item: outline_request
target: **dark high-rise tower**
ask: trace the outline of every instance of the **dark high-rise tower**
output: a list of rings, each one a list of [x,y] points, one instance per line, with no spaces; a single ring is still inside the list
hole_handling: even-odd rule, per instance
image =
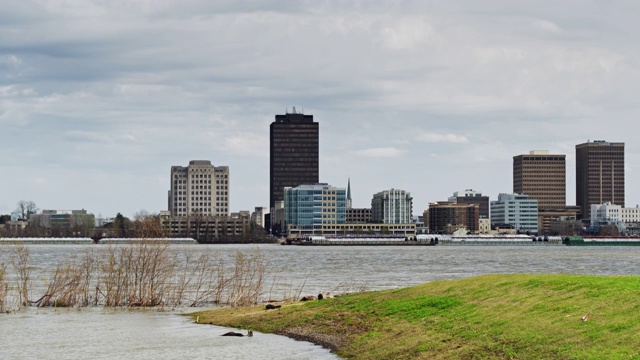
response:
[[[600,204],[607,202],[625,207],[625,198],[624,143],[612,143],[604,141],[595,141],[576,145],[576,203],[581,209],[582,218],[590,218],[590,208],[592,204]]]
[[[284,199],[283,187],[294,187],[304,184],[314,184],[319,182],[319,124],[313,121],[313,115],[305,115],[301,113],[296,113],[294,108],[293,112],[275,116],[275,120],[270,126],[270,207],[272,211],[272,229],[275,225],[273,209],[276,202]]]
[[[566,207],[566,168],[565,155],[553,155],[545,150],[536,150],[524,155],[513,156],[513,192],[517,194],[524,194],[529,195],[529,199],[534,199],[538,200],[538,206],[539,210],[546,210],[563,211]]]

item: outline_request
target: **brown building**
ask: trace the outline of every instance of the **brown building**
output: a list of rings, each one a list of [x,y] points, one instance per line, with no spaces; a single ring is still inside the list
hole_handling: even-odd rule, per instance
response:
[[[479,233],[479,206],[476,204],[457,204],[453,202],[438,202],[429,204],[428,214],[424,217],[426,222],[428,217],[428,220],[430,233],[447,233],[453,228],[466,228],[469,233]]]
[[[275,202],[284,200],[284,187],[294,187],[304,184],[314,184],[319,182],[319,124],[313,121],[313,115],[306,115],[296,112],[294,107],[293,113],[275,116],[275,120],[270,126],[270,209],[274,209]],[[280,229],[276,229],[277,225],[271,222],[273,232],[279,235]]]
[[[568,223],[575,224],[577,217],[578,210],[575,209],[568,208],[564,210],[546,210],[538,212],[538,233],[541,235],[568,235],[565,233],[559,233],[557,227],[556,223]]]
[[[625,207],[625,197],[624,142],[612,143],[604,141],[594,141],[576,145],[576,203],[581,209],[581,218],[590,218],[591,204],[601,204],[607,202]]]
[[[489,205],[490,201],[488,196],[483,196],[482,193],[474,191],[473,189],[467,189],[464,191],[460,191],[454,192],[453,196],[449,197],[448,202],[455,202],[459,204],[477,204],[479,207],[479,214],[480,218],[490,218],[489,209],[490,209]]]
[[[559,211],[565,209],[566,205],[566,155],[553,155],[545,150],[537,150],[525,155],[513,156],[513,192],[517,194],[527,194],[529,198],[538,200],[538,206],[539,210],[550,210]]]
[[[351,224],[366,224],[372,222],[372,217],[371,208],[346,208],[346,223]]]

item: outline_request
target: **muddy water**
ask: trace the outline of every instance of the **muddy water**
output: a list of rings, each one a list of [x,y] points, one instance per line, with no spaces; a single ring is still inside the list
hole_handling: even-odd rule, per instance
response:
[[[435,280],[453,279],[488,273],[574,273],[603,275],[626,274],[640,274],[640,248],[630,247],[501,246],[371,247],[304,247],[269,245],[254,246],[250,245],[194,246],[192,250],[217,252],[231,258],[237,251],[250,252],[258,249],[268,258],[269,266],[263,297],[279,298],[298,293],[339,292],[359,289],[376,290],[407,286]],[[231,338],[218,336],[229,329],[194,324],[179,313],[190,309],[163,312],[151,311],[108,310],[100,308],[62,310],[29,308],[16,313],[0,315],[0,359],[177,359],[336,359],[328,351],[310,343],[298,342],[275,335],[257,334],[252,338]],[[89,245],[35,245],[30,247],[35,274],[51,271],[57,262],[72,253],[86,250]]]

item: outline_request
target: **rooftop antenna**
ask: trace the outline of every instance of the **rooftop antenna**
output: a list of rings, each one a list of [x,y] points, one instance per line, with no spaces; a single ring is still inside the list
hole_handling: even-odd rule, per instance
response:
[[[293,114],[296,114],[296,110],[294,105],[293,108]]]

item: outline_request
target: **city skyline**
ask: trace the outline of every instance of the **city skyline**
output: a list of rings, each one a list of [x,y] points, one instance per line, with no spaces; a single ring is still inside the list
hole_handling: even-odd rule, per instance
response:
[[[636,2],[524,2],[515,7],[508,1],[441,3],[412,2],[351,4],[283,2],[170,2],[153,4],[133,1],[125,3],[3,1],[0,5],[0,77],[0,141],[4,155],[0,163],[0,213],[9,214],[20,200],[34,201],[40,209],[81,209],[110,218],[118,212],[130,217],[141,208],[151,212],[167,210],[170,167],[200,159],[230,167],[230,213],[269,205],[269,126],[275,115],[296,109],[312,116],[320,127],[320,182],[345,188],[350,177],[354,208],[369,207],[373,194],[394,187],[411,192],[415,216],[427,208],[429,203],[447,199],[456,190],[472,188],[495,200],[499,194],[512,191],[512,157],[539,148],[566,155],[566,203],[576,205],[575,146],[594,139],[625,143],[626,207],[640,205],[640,193],[632,186],[639,177],[640,144],[632,137],[640,128],[635,96],[640,83],[640,60],[634,35],[640,28],[634,18],[640,7]]]

